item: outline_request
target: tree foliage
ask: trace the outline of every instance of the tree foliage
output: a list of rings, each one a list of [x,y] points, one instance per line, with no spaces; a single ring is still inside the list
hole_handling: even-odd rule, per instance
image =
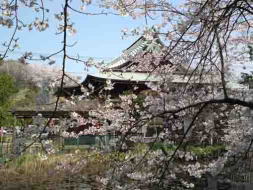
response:
[[[0,76],[0,105],[3,106],[3,105],[8,104],[8,100],[9,100],[11,95],[13,95],[16,91],[17,93],[17,89],[15,87],[13,78],[9,75],[4,73],[1,73]]]
[[[14,79],[9,75],[5,73],[0,73],[0,125],[3,126],[8,125],[12,125],[14,121],[14,119],[9,110],[12,104],[11,99],[12,95],[16,93],[17,91],[17,89],[14,83]]]

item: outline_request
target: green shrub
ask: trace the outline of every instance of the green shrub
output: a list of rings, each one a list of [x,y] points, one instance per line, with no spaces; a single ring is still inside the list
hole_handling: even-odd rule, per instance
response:
[[[217,152],[218,151],[224,151],[225,149],[225,145],[215,145],[203,146],[199,146],[189,145],[191,146],[186,146],[186,149],[181,148],[183,147],[183,146],[179,149],[184,150],[185,150],[193,153],[198,156],[206,156],[211,155]],[[154,146],[150,145],[152,148],[152,150],[158,150],[162,148],[163,146],[164,150],[165,150],[169,152],[171,151],[175,151],[177,145],[169,144],[158,142],[153,145]]]
[[[218,151],[224,151],[225,149],[225,145],[210,145],[208,146],[199,147],[197,146],[189,146],[187,149],[187,150],[192,152],[198,156],[206,156],[211,155],[217,152]]]

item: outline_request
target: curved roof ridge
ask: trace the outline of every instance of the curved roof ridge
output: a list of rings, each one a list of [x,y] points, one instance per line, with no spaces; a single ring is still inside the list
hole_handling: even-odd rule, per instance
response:
[[[147,47],[150,45],[156,45],[160,44],[161,46],[165,46],[164,45],[159,38],[155,38],[155,44],[152,40],[148,40],[143,36],[139,37],[134,43],[130,45],[127,49],[123,50],[123,54],[118,57],[105,66],[104,66],[102,70],[112,69],[116,68],[120,68],[121,66],[125,66],[125,64],[130,60],[126,57],[130,56],[134,56],[141,51],[145,51],[146,47]],[[150,42],[152,43],[149,43]]]

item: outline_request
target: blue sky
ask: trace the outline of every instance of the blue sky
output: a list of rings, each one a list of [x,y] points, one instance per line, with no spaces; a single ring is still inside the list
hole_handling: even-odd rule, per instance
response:
[[[143,19],[134,20],[129,17],[124,17],[112,15],[106,16],[105,15],[99,16],[87,16],[78,14],[74,12],[71,12],[71,20],[75,23],[74,26],[77,30],[77,34],[73,36],[68,36],[69,44],[76,42],[78,43],[74,47],[68,48],[68,53],[74,56],[78,54],[84,58],[92,57],[96,60],[103,60],[108,61],[120,55],[121,51],[127,47],[139,37],[130,37],[123,40],[121,30],[125,28],[132,29],[141,26],[145,26],[145,20]],[[62,1],[56,0],[58,1],[45,1],[45,7],[50,9],[50,11],[46,16],[49,20],[50,27],[45,32],[31,31],[29,33],[28,28],[18,32],[16,36],[20,38],[19,44],[20,48],[16,49],[13,53],[9,53],[8,58],[13,59],[20,57],[23,52],[34,52],[36,56],[38,54],[47,55],[57,51],[62,47],[61,40],[62,42],[62,35],[55,35],[57,26],[59,22],[54,18],[54,14],[60,12],[62,5]],[[30,23],[36,16],[41,16],[40,14],[36,14],[32,11],[24,7],[20,7],[19,14],[19,18],[23,19],[26,23]],[[67,71],[74,72],[83,72],[84,70],[83,65],[68,60],[67,67]],[[9,39],[13,29],[6,29],[2,27],[0,29],[1,43],[5,40]],[[86,9],[87,12],[97,12],[100,10],[95,6],[91,6]],[[61,55],[54,58],[58,62],[55,64],[61,66]],[[78,9],[80,1],[76,1],[73,6]],[[5,49],[1,49],[2,52]],[[41,63],[40,61],[36,63]]]
[[[129,17],[125,17],[112,15],[106,16],[105,15],[99,16],[85,16],[74,12],[70,12],[71,20],[75,23],[74,26],[77,30],[77,34],[73,36],[68,36],[69,44],[76,42],[78,43],[74,47],[68,48],[68,54],[75,56],[78,54],[85,59],[91,57],[96,60],[108,62],[112,59],[120,55],[122,51],[134,42],[139,36],[122,39],[122,34],[121,30],[126,28],[131,29],[141,26],[146,26],[144,18],[135,20]],[[55,1],[45,0],[45,8],[49,8],[50,12],[46,16],[49,20],[50,27],[45,32],[31,31],[30,32],[26,29],[18,32],[16,36],[20,38],[19,44],[20,48],[16,49],[13,53],[9,53],[9,59],[16,59],[21,56],[25,52],[34,52],[38,57],[38,54],[47,55],[55,52],[62,48],[62,35],[55,35],[59,22],[54,17],[54,13],[59,13],[62,9],[62,0],[53,0]],[[31,23],[34,18],[42,15],[28,9],[20,6],[19,14],[19,18],[25,21],[25,23]],[[83,64],[78,64],[72,61],[68,61],[65,69],[69,72],[81,73],[85,72]],[[2,27],[0,29],[0,43],[1,43],[9,39],[13,29],[6,29]],[[248,66],[245,71],[240,64],[232,69],[235,73],[246,72],[253,69],[252,65]],[[86,8],[86,12],[98,12],[100,9],[95,5]],[[60,67],[62,60],[61,56],[54,57],[56,63],[55,65]],[[74,1],[73,6],[78,9],[81,4],[81,0]],[[32,64],[38,64],[43,62],[39,61],[37,62],[32,62]],[[149,26],[155,24],[154,20],[152,24],[149,20]],[[0,53],[5,50],[4,49],[0,49]],[[94,73],[94,70],[89,71]]]

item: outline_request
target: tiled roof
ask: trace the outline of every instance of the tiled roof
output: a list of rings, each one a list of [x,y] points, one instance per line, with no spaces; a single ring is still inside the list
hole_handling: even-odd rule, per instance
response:
[[[138,82],[155,82],[160,81],[162,80],[162,76],[157,76],[147,73],[126,72],[125,72],[99,72],[101,73],[93,74],[94,75],[88,74],[87,78],[92,78],[92,80],[97,80],[101,79],[104,80],[121,81],[125,81],[129,82],[133,81]],[[190,80],[189,81],[189,76],[185,76],[181,74],[173,74],[173,78],[171,82],[176,83],[188,83],[186,82],[192,83],[196,83],[196,84],[200,83],[204,84],[204,83],[208,84],[209,83],[216,83],[220,82],[210,77],[199,80],[199,76],[192,76]]]
[[[128,58],[136,56],[137,54],[142,52],[145,51],[149,51],[149,49],[155,49],[156,51],[160,51],[163,44],[159,39],[152,40],[148,40],[144,37],[142,36],[129,47],[123,51],[122,55],[118,57],[112,61],[102,68],[102,70],[106,70],[123,69],[129,66],[130,63]]]

